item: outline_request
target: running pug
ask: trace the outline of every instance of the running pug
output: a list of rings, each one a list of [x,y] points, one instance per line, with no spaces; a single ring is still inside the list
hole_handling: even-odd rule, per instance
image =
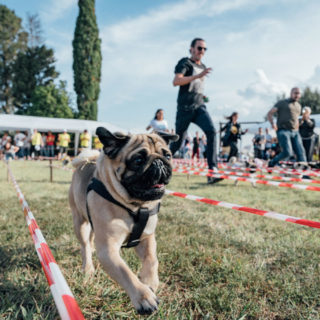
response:
[[[72,181],[69,192],[69,201],[72,212],[75,232],[81,244],[82,267],[86,274],[94,272],[92,260],[93,241],[95,244],[98,258],[106,272],[119,284],[125,289],[138,313],[143,314],[149,314],[156,310],[159,303],[155,293],[159,283],[158,274],[158,262],[156,254],[156,247],[155,232],[157,221],[157,214],[150,215],[140,238],[140,242],[135,248],[136,252],[142,263],[142,267],[138,278],[127,265],[120,255],[120,248],[129,238],[135,225],[134,219],[128,212],[138,213],[140,208],[145,208],[151,211],[158,206],[172,174],[171,153],[168,147],[169,140],[178,140],[178,135],[162,134],[142,134],[126,135],[119,133],[112,133],[100,126],[96,132],[104,147],[99,156],[93,155],[94,161],[88,161],[91,156],[74,160],[73,164],[77,168],[73,175]],[[88,186],[93,177],[100,181],[115,201],[108,201],[94,190],[88,191]]]

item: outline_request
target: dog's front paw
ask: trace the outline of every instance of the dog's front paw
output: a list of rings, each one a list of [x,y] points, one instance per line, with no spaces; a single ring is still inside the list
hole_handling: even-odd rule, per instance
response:
[[[82,271],[83,271],[85,275],[89,276],[93,274],[94,274],[95,270],[94,266],[92,265],[94,264],[87,264],[83,266],[82,267]]]
[[[146,314],[150,314],[158,309],[159,301],[157,297],[152,290],[148,287],[144,285],[140,290],[135,293],[131,300],[134,306],[138,313],[142,315]]]

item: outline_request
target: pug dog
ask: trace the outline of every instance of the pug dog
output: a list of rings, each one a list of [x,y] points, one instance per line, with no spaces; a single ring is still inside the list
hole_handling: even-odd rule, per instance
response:
[[[96,132],[103,146],[103,151],[98,155],[87,155],[74,160],[73,164],[76,168],[69,191],[69,202],[72,213],[75,233],[81,245],[82,267],[85,273],[89,274],[95,271],[91,257],[94,243],[98,258],[103,268],[128,294],[132,303],[139,314],[150,314],[158,308],[159,301],[155,293],[159,284],[158,271],[158,262],[156,251],[155,231],[158,217],[154,213],[158,210],[161,199],[165,192],[165,187],[169,182],[172,174],[171,153],[168,147],[169,140],[176,141],[179,136],[168,134],[137,134],[127,135],[120,133],[112,133],[100,126]],[[129,240],[128,247],[135,246],[135,250],[142,263],[139,277],[135,275],[125,262],[120,255],[120,248]]]

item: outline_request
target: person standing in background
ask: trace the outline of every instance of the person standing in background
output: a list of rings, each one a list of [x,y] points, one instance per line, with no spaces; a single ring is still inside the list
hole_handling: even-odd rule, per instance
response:
[[[82,134],[81,132],[80,139],[80,151],[81,151],[85,148],[89,148],[90,145],[91,135],[89,134],[87,129],[86,128],[83,132]]]
[[[254,137],[252,141],[253,141],[254,149],[254,157],[259,159],[263,159],[264,158],[265,146],[265,142],[266,140],[264,135],[263,134],[262,127],[259,127],[258,132]]]
[[[16,157],[19,157],[17,158],[22,159],[24,156],[24,147],[23,149],[24,143],[25,138],[26,140],[26,135],[21,132],[18,129],[14,137],[14,145],[18,147],[19,149],[16,153]]]
[[[265,160],[269,160],[270,156],[270,151],[272,147],[272,137],[269,133],[269,129],[267,128],[265,128],[265,141],[264,158]]]
[[[24,159],[26,160],[30,160],[31,158],[31,140],[30,133],[29,131],[25,131],[25,133],[24,133],[26,137],[24,141],[23,149]]]
[[[305,151],[303,147],[302,140],[298,130],[299,128],[299,116],[301,112],[301,106],[299,102],[301,95],[300,89],[296,87],[291,89],[290,98],[282,100],[277,102],[273,108],[269,111],[267,116],[270,123],[273,129],[277,132],[277,136],[279,144],[282,150],[280,154],[279,154],[268,163],[269,167],[272,167],[278,164],[280,160],[286,160],[293,156],[293,152],[295,152],[297,157],[297,161],[302,162],[306,162],[306,158]],[[273,116],[276,112],[277,116],[277,124],[274,123]]]
[[[221,132],[226,131],[224,137],[222,138],[223,146],[224,147],[230,146],[230,151],[228,156],[227,161],[229,161],[231,157],[238,157],[238,149],[237,142],[238,144],[238,139],[241,139],[241,135],[243,135],[249,130],[242,131],[240,124],[236,121],[238,121],[238,114],[237,112],[233,112],[230,116],[226,117],[225,118],[230,121],[225,125],[225,126],[221,128]]]
[[[45,132],[41,133],[42,143],[41,141],[40,156],[42,157],[46,157],[47,155],[47,151],[46,147],[47,137],[45,133],[43,133]]]
[[[199,133],[200,132],[196,131],[196,135],[193,139],[193,143],[192,156],[191,158],[193,159],[195,155],[196,155],[196,156],[199,161],[200,157],[200,149],[199,151],[200,143]]]
[[[42,139],[41,135],[36,128],[35,130],[34,128],[31,138],[31,154],[32,158],[38,159],[39,155],[40,155],[40,151],[42,143]]]
[[[103,149],[103,145],[97,135],[96,137],[95,135],[94,140],[94,149],[101,151]]]
[[[163,109],[158,109],[155,114],[154,120],[153,118],[150,123],[147,127],[146,129],[147,131],[152,128],[154,130],[152,131],[163,132],[169,132],[168,125],[167,121],[164,118],[164,113]]]
[[[67,154],[70,141],[70,135],[68,134],[66,129],[64,129],[63,133],[60,134],[58,139],[59,141],[59,151],[58,158],[60,161],[61,157],[65,157]]]
[[[303,108],[302,113],[302,117],[300,121],[299,122],[299,132],[301,136],[302,140],[303,146],[305,150],[307,161],[310,162],[312,161],[313,154],[315,142],[315,138],[316,138],[314,133],[315,123],[314,119],[310,119],[311,112],[311,108],[307,106]]]
[[[51,131],[48,131],[47,140],[46,139],[47,156],[49,157],[53,157],[55,156],[54,151],[55,136],[53,135]]]

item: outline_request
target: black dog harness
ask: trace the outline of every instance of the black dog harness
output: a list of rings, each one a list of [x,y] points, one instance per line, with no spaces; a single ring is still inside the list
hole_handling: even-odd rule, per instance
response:
[[[105,199],[117,205],[126,210],[133,219],[134,225],[131,233],[128,239],[127,244],[122,246],[124,248],[128,248],[133,247],[138,245],[140,241],[140,238],[144,230],[149,218],[149,216],[154,215],[158,213],[160,209],[160,203],[154,208],[150,210],[146,208],[140,208],[136,213],[123,205],[115,199],[112,196],[101,181],[95,178],[92,178],[87,188],[87,195],[92,190],[98,194]],[[93,231],[93,225],[88,205],[87,197],[86,199],[86,205],[88,217],[90,223]]]

